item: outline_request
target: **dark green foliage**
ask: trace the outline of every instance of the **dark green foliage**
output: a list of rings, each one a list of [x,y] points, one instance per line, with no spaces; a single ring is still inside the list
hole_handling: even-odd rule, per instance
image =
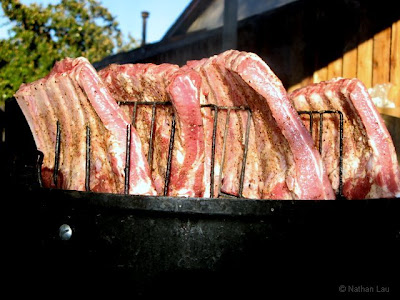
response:
[[[11,26],[9,39],[0,39],[0,106],[4,103],[5,99],[10,98],[23,82],[30,82],[46,75],[57,60],[67,57],[73,57],[84,56],[92,62],[98,61],[116,51],[130,49],[137,45],[135,41],[130,35],[128,43],[123,43],[122,36],[118,23],[108,10],[95,0],[61,0],[59,4],[51,4],[46,7],[37,4],[25,5],[16,0],[0,0],[5,16],[9,19]]]

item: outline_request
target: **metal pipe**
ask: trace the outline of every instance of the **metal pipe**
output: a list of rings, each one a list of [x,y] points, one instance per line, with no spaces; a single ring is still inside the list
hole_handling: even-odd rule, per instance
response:
[[[223,51],[231,49],[237,49],[237,22],[238,4],[238,0],[224,0],[224,20],[222,40],[222,45]]]
[[[146,43],[146,27],[147,19],[149,16],[149,12],[145,11],[142,11],[141,14],[143,22],[142,25],[142,39],[141,46],[144,46]]]

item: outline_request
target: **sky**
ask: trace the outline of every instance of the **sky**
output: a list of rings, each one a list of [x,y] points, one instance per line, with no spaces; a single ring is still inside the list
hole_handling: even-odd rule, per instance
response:
[[[142,37],[142,22],[141,11],[148,11],[150,14],[147,23],[146,43],[153,43],[159,41],[173,24],[180,15],[192,0],[99,0],[104,7],[106,7],[109,11],[116,19],[120,25],[120,29],[125,37],[127,37],[129,32],[136,40],[140,41]],[[7,25],[2,25],[8,20],[4,18],[3,11],[0,6],[0,38],[7,38]],[[58,3],[62,0],[20,0],[21,3],[28,4],[35,2],[45,6],[50,3]]]

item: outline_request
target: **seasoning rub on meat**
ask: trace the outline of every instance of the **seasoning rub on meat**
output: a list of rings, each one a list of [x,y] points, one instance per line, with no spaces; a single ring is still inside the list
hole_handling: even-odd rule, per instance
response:
[[[313,200],[334,199],[339,190],[339,160],[338,121],[335,116],[324,117],[323,140],[319,141],[318,125],[310,135],[308,117],[300,116],[296,110],[340,110],[344,116],[343,181],[343,195],[349,199],[400,197],[400,175],[393,143],[382,119],[373,104],[363,84],[357,79],[337,79],[307,86],[288,95],[282,83],[265,62],[257,54],[241,51],[229,50],[220,54],[198,60],[189,61],[183,66],[165,63],[159,65],[151,63],[111,65],[97,72],[85,58],[68,58],[56,63],[49,75],[32,83],[21,85],[15,96],[29,124],[38,150],[43,153],[42,176],[44,186],[73,190],[86,190],[89,178],[89,189],[94,192],[125,193],[127,175],[130,194],[145,195],[164,195],[176,197],[218,197],[222,194],[255,199],[302,199]],[[55,172],[55,148],[57,137],[57,123],[61,133],[58,166]],[[87,148],[86,128],[90,128],[90,149]],[[87,174],[87,153],[89,149],[90,167]],[[316,144],[322,145],[321,153],[316,149]],[[313,122],[320,122],[317,116]]]
[[[53,174],[54,170],[56,134],[58,120],[61,130],[61,138],[57,188],[85,191],[86,145],[86,126],[89,126],[91,134],[90,157],[90,190],[97,192],[124,193],[127,128],[129,123],[92,65],[84,57],[74,59],[67,58],[57,63],[48,76],[32,83],[22,85],[15,95],[32,131],[37,148],[44,156],[42,167],[43,183],[46,188],[54,186]],[[141,142],[136,132],[133,128],[131,134],[129,188],[129,194],[155,195],[155,188],[150,176],[150,170],[142,150]]]
[[[342,112],[344,117],[343,140],[343,194],[348,199],[387,198],[400,197],[400,173],[395,150],[391,137],[382,118],[373,103],[364,84],[358,79],[335,78],[331,80],[315,84],[293,91],[290,95],[296,110],[338,110]],[[331,117],[325,121],[322,144],[322,156],[334,190],[338,189],[338,152],[339,143],[338,136],[339,124],[337,118]],[[315,137],[317,144],[319,138],[317,133]],[[315,117],[315,122],[319,122],[319,118]],[[308,120],[303,120],[308,124]]]

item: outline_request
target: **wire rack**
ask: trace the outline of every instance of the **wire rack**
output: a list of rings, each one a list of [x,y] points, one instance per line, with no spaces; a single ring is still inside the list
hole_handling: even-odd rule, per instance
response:
[[[209,108],[213,113],[213,125],[211,151],[210,188],[210,195],[214,195],[215,189],[215,172],[214,168],[216,159],[216,147],[218,120],[219,113],[225,112],[225,122],[223,125],[223,138],[221,155],[220,159],[221,165],[219,172],[218,192],[216,197],[228,197],[243,198],[243,190],[246,168],[246,163],[249,145],[249,139],[252,117],[252,113],[249,107],[243,106],[220,106],[212,104],[204,104],[200,108]],[[247,113],[247,119],[245,127],[242,160],[239,179],[238,195],[229,194],[221,191],[222,183],[222,176],[226,160],[226,151],[227,139],[231,114],[236,111],[242,111]],[[129,187],[131,136],[132,126],[136,128],[138,106],[151,106],[151,122],[149,131],[149,146],[147,158],[151,166],[154,148],[154,136],[157,113],[157,107],[171,106],[171,102],[119,102],[119,105],[133,105],[132,122],[127,125],[126,145],[124,193],[128,195]],[[309,130],[312,136],[315,116],[319,116],[319,143],[317,146],[321,154],[322,148],[324,121],[324,115],[339,115],[339,183],[338,196],[342,198],[343,182],[342,176],[343,172],[343,116],[342,112],[335,110],[324,110],[316,111],[298,111],[299,115],[309,115]],[[175,114],[171,115],[171,128],[164,185],[163,195],[167,197],[171,172],[172,152],[173,154],[176,126],[176,121]],[[56,140],[54,154],[54,160],[53,183],[57,187],[60,156],[61,134],[61,126],[57,120]],[[91,131],[89,125],[86,128],[86,150],[85,173],[85,190],[90,192],[90,170],[91,160],[90,156],[91,138]],[[37,167],[36,165],[39,186],[43,187],[41,171],[44,156],[42,152],[38,151]]]

